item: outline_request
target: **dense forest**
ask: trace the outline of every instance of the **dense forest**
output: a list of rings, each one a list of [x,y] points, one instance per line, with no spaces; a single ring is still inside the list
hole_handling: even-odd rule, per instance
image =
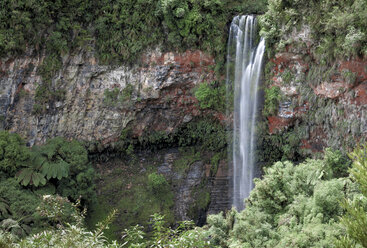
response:
[[[15,76],[16,86],[9,87],[14,92],[8,107],[0,107],[0,248],[25,247],[367,247],[367,145],[365,103],[367,72],[367,0],[116,0],[38,0],[2,0],[0,8],[0,83],[6,85],[14,60],[34,57],[40,65],[21,68],[22,78]],[[256,14],[259,35],[265,38],[266,45],[262,92],[263,102],[257,124],[256,162],[263,176],[255,179],[255,186],[245,203],[245,209],[239,212],[235,208],[209,215],[210,202],[214,202],[212,179],[222,172],[223,165],[231,163],[232,133],[231,127],[233,91],[228,93],[225,76],[231,66],[226,60],[229,27],[234,15]],[[23,130],[14,114],[31,116],[36,124],[51,122],[51,116],[64,115],[72,108],[67,104],[63,113],[59,106],[73,98],[74,78],[63,77],[69,72],[70,57],[93,61],[87,67],[98,65],[98,71],[91,75],[89,81],[115,80],[113,76],[99,77],[108,70],[131,68],[133,76],[153,67],[169,71],[162,75],[153,71],[163,81],[169,78],[186,83],[197,76],[198,85],[181,87],[177,81],[161,89],[157,98],[152,86],[143,88],[143,82],[129,82],[123,87],[101,87],[101,101],[89,104],[97,87],[93,83],[86,91],[85,109],[89,110],[100,104],[103,113],[123,113],[125,119],[117,120],[118,128],[108,123],[111,119],[99,120],[98,125],[105,126],[107,131],[96,130],[93,134],[116,130],[117,138],[95,140],[59,131],[48,133],[41,127],[37,134]],[[200,61],[190,60],[183,69],[171,62],[160,64],[159,59],[147,61],[158,48],[159,53],[192,56],[188,51],[200,51]],[[174,113],[149,115],[157,109],[179,109],[178,117]],[[292,106],[292,118],[282,118],[284,102]],[[28,91],[23,80],[35,74],[34,87]],[[189,208],[181,210],[174,205],[181,196]],[[5,103],[6,88],[0,85],[0,103]],[[190,185],[190,197],[179,191],[184,184]],[[26,110],[17,108],[15,104],[25,102]],[[81,68],[84,62],[77,60],[76,67]],[[178,211],[185,220],[177,221]],[[155,122],[160,117],[167,125]],[[78,92],[88,83],[81,82]],[[118,77],[128,78],[125,71]],[[131,118],[129,111],[138,113]],[[205,168],[198,172],[194,168]]]

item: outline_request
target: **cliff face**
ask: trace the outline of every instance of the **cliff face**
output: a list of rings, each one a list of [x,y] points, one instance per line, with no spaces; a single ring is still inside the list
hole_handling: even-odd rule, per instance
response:
[[[223,160],[217,161],[215,170],[211,169],[211,157],[214,153],[202,153],[194,158],[176,147],[169,149],[160,149],[153,152],[139,148],[128,155],[116,155],[121,147],[116,149],[116,143],[126,138],[137,140],[144,135],[159,134],[170,135],[186,124],[206,116],[222,119],[221,113],[200,110],[192,89],[201,82],[214,80],[214,58],[198,50],[181,53],[168,52],[163,53],[157,49],[146,53],[134,67],[99,65],[91,52],[81,52],[63,57],[62,66],[47,87],[52,91],[41,90],[46,83],[39,74],[44,57],[27,54],[21,57],[0,60],[0,122],[4,129],[21,134],[30,146],[43,144],[47,139],[59,136],[86,142],[93,157],[92,161],[99,172],[100,178],[97,184],[97,202],[104,205],[103,209],[113,206],[122,211],[120,222],[115,224],[120,231],[129,224],[135,224],[131,215],[138,216],[139,221],[143,222],[149,219],[146,202],[140,209],[136,210],[136,196],[132,188],[146,187],[140,180],[146,181],[149,173],[156,172],[165,176],[174,195],[174,204],[168,208],[173,213],[176,220],[194,219],[198,224],[204,223],[206,212],[215,213],[228,208],[228,186],[227,163]],[[121,206],[112,199],[123,199],[120,201],[131,201],[132,207]],[[96,206],[92,206],[92,216],[95,211]],[[218,188],[218,183],[226,186]],[[40,103],[39,98],[46,100]],[[121,171],[130,172],[117,174]]]
[[[322,152],[324,148],[329,147],[347,150],[353,148],[357,143],[366,141],[367,135],[367,58],[353,57],[349,59],[337,59],[330,62],[320,62],[314,54],[316,45],[312,39],[308,26],[304,27],[298,31],[288,35],[294,42],[286,46],[282,52],[278,52],[270,58],[267,64],[268,87],[279,87],[281,95],[277,115],[272,115],[267,117],[269,133],[274,134],[280,134],[291,133],[296,136],[299,142],[295,145],[302,155],[306,156],[318,152]]]
[[[90,53],[81,53],[76,55],[64,57],[62,69],[52,80],[52,87],[54,91],[64,92],[61,99],[52,99],[46,103],[44,113],[37,113],[34,109],[36,94],[41,94],[37,88],[44,83],[37,72],[44,57],[23,56],[15,59],[3,59],[0,64],[1,72],[0,82],[1,120],[6,129],[19,133],[28,140],[30,145],[44,143],[47,138],[58,136],[87,141],[98,141],[104,144],[114,141],[120,136],[121,132],[130,122],[134,135],[141,135],[144,131],[148,132],[153,130],[170,132],[183,122],[187,122],[202,112],[196,107],[196,101],[192,94],[191,89],[200,82],[213,79],[213,74],[209,67],[214,63],[214,59],[199,51],[188,51],[181,54],[152,51],[145,55],[142,62],[142,66],[126,67],[122,66],[118,67],[104,66],[99,65]]]

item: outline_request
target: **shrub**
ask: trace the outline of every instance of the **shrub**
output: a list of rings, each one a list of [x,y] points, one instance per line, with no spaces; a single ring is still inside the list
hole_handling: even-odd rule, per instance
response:
[[[350,1],[318,1],[314,2],[300,1],[269,0],[268,9],[266,13],[260,17],[261,35],[266,38],[267,43],[270,47],[274,46],[281,51],[285,48],[284,44],[295,43],[301,43],[304,41],[295,41],[290,39],[288,34],[292,33],[295,27],[307,26],[311,28],[311,36],[315,45],[314,49],[318,60],[324,63],[337,58],[347,58],[351,56],[364,56],[367,50],[366,29],[366,20],[362,17],[366,15],[366,3],[364,0]],[[360,9],[364,11],[357,11]]]
[[[218,82],[212,81],[214,82],[208,83],[204,82],[200,84],[199,85],[195,92],[195,97],[198,99],[199,105],[202,109],[211,109],[223,112],[226,110],[226,90],[225,85],[224,83],[220,84]]]
[[[220,123],[216,121],[208,119],[202,119],[204,120],[194,121],[189,123],[185,126],[181,128],[178,133],[178,142],[180,146],[201,145],[203,150],[214,151],[220,151],[227,146],[227,133],[224,126]]]
[[[21,137],[17,134],[10,133],[6,131],[0,131],[0,172],[5,174],[7,176],[14,176],[21,166],[23,166],[27,164],[30,154],[30,153],[24,142]]]
[[[91,164],[89,163],[86,149],[78,142],[74,140],[69,142],[61,137],[57,137],[48,141],[44,146],[34,146],[30,152],[25,163],[20,166],[16,175],[17,180],[24,186],[28,186],[32,185],[36,187],[43,186],[48,182],[54,185],[57,193],[66,196],[75,201],[82,195],[84,201],[88,201],[92,200],[94,195],[94,185],[93,181],[95,176],[95,172]]]
[[[148,175],[148,183],[147,185],[149,190],[155,195],[159,197],[161,196],[165,196],[170,191],[168,182],[167,181],[163,175],[155,173],[152,173]]]
[[[6,179],[2,179],[0,183],[0,222],[9,219],[16,221],[16,223],[22,229],[25,234],[29,234],[32,230],[34,232],[39,230],[43,225],[40,221],[40,217],[36,213],[36,209],[40,203],[40,197],[28,189],[25,189],[17,183],[17,181],[13,178],[8,178]],[[21,235],[23,233],[16,232]]]
[[[350,171],[352,177],[357,183],[360,190],[363,193],[354,197],[347,197],[342,204],[342,205],[346,212],[341,219],[342,224],[346,230],[346,235],[340,238],[336,243],[337,247],[367,247],[367,233],[366,229],[367,223],[367,203],[366,199],[367,195],[367,146],[365,143],[363,146],[359,146],[354,149],[349,155],[353,162]]]
[[[271,88],[266,88],[265,91],[265,101],[263,110],[263,114],[264,116],[275,115],[277,114],[279,107],[279,103],[282,97],[281,94],[280,88],[276,86],[272,86]]]
[[[164,216],[157,214],[151,216],[150,224],[152,227],[151,239],[149,239],[140,226],[135,226],[129,229],[126,229],[123,236],[125,242],[122,247],[176,247],[180,248],[189,247],[194,247],[199,248],[210,247],[210,242],[205,239],[203,234],[200,229],[196,228],[193,229],[193,223],[190,221],[184,221],[180,223],[176,229],[174,229],[167,227],[165,221]]]
[[[355,185],[348,178],[333,178],[334,174],[329,168],[325,160],[330,160],[330,154],[323,160],[308,160],[295,166],[290,162],[278,162],[266,169],[262,179],[255,179],[255,186],[246,202],[246,207],[240,214],[233,210],[225,219],[223,215],[208,216],[208,226],[204,227],[205,234],[212,238],[213,244],[225,247],[329,247],[337,237],[344,233],[338,222],[339,216],[343,213],[339,203],[345,196],[353,198],[359,195],[354,191]],[[336,159],[340,164],[342,160]]]

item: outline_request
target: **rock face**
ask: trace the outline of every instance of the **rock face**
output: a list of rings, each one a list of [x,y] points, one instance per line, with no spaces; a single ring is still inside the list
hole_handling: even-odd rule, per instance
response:
[[[285,51],[276,53],[274,57],[269,60],[268,65],[270,69],[270,87],[278,86],[282,93],[282,99],[277,116],[268,116],[269,133],[288,132],[291,128],[296,131],[301,140],[301,148],[307,149],[313,152],[320,152],[326,147],[333,147],[339,149],[345,147],[353,148],[357,142],[363,142],[367,140],[367,92],[367,58],[351,58],[347,60],[336,60],[326,63],[319,62],[314,52],[315,48],[307,28],[303,27],[298,32],[294,31],[290,38],[294,41],[299,41],[286,46]]]
[[[58,136],[84,141],[97,142],[105,148],[119,140],[123,130],[128,126],[133,138],[156,131],[168,134],[184,123],[190,122],[194,117],[204,114],[199,108],[196,99],[193,95],[193,89],[198,83],[214,80],[214,59],[200,51],[187,51],[183,53],[168,52],[164,54],[158,50],[152,50],[144,55],[139,64],[132,67],[122,66],[117,67],[98,64],[92,53],[82,52],[64,57],[62,68],[52,79],[50,87],[53,92],[64,92],[61,98],[50,97],[43,107],[44,111],[36,111],[37,99],[41,94],[49,94],[40,91],[40,87],[46,83],[38,73],[45,57],[28,54],[18,58],[1,59],[0,64],[0,126],[12,132],[16,132],[23,136],[30,146],[42,144],[48,139]],[[196,160],[180,173],[174,170],[173,165],[180,157],[177,148],[160,151],[156,154],[136,155],[144,160],[155,155],[162,162],[156,166],[157,172],[164,175],[173,184],[175,196],[174,214],[177,220],[196,219],[197,223],[203,223],[209,207],[211,213],[228,209],[228,194],[219,196],[217,188],[212,186],[217,184],[215,175],[211,175],[209,165],[200,160]],[[96,163],[101,175],[110,171],[108,164]],[[195,202],[201,197],[198,192],[209,199],[198,207]],[[209,202],[212,191],[216,191],[213,202]],[[225,170],[225,164],[221,163],[220,170]],[[110,196],[118,199],[118,192]],[[215,205],[218,198],[222,198],[220,204]],[[200,185],[200,191],[196,191]]]
[[[62,136],[72,139],[91,141],[98,141],[104,144],[114,141],[120,136],[122,130],[130,123],[134,134],[138,136],[144,131],[148,132],[153,130],[170,132],[181,123],[190,121],[193,117],[199,115],[200,111],[196,106],[196,101],[191,92],[192,88],[200,82],[213,79],[213,73],[210,68],[214,63],[213,58],[199,51],[189,51],[180,54],[171,52],[163,53],[156,49],[144,55],[141,66],[128,67],[124,66],[116,67],[99,65],[91,53],[81,52],[76,55],[63,57],[63,67],[52,80],[52,90],[61,90],[65,93],[60,101],[50,101],[46,104],[44,113],[35,113],[34,108],[38,85],[43,85],[42,79],[37,73],[44,57],[36,57],[29,55],[14,59],[3,59],[0,63],[0,120],[5,128],[21,134],[31,145],[44,143],[47,138]]]
[[[199,225],[204,224],[208,213],[216,213],[228,209],[230,196],[228,194],[228,180],[227,169],[225,160],[221,160],[217,172],[213,171],[209,162],[211,159],[211,153],[200,152],[194,147],[186,147],[186,149],[180,148],[167,148],[156,151],[144,151],[136,153],[134,159],[129,159],[118,157],[108,157],[107,161],[97,161],[96,166],[99,176],[97,183],[97,202],[101,205],[100,209],[106,214],[113,209],[118,209],[118,215],[114,223],[117,232],[116,234],[118,238],[122,231],[130,225],[142,224],[142,222],[148,222],[150,215],[153,214],[157,206],[155,196],[147,187],[148,175],[152,173],[158,173],[164,176],[167,181],[170,185],[169,188],[173,195],[173,205],[164,208],[162,203],[161,210],[168,218],[173,214],[176,221],[189,220],[193,220]],[[91,214],[92,218],[102,218],[94,221],[95,222],[105,218],[94,213],[93,206]],[[170,197],[167,192],[159,200],[160,203]],[[137,196],[136,192],[141,192]]]

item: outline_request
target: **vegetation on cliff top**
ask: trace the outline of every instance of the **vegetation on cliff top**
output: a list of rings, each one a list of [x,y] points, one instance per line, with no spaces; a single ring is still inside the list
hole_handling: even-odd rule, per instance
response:
[[[186,0],[182,1],[176,0],[107,0],[93,1],[89,0],[55,1],[43,0],[39,1],[7,0],[1,2],[0,17],[0,55],[5,56],[13,54],[21,54],[31,47],[39,51],[44,48],[51,58],[55,58],[74,51],[77,47],[86,50],[94,45],[101,61],[129,63],[137,61],[137,56],[148,47],[163,44],[166,48],[182,50],[199,48],[214,54],[218,54],[224,58],[227,29],[226,25],[231,20],[233,15],[240,13],[263,13],[266,8],[266,0],[259,1],[219,0],[212,1]],[[50,63],[46,63],[48,68]]]
[[[291,35],[294,31],[302,28],[309,27],[310,35],[308,42],[313,44],[312,50],[319,60],[325,63],[336,58],[347,58],[353,56],[367,56],[367,21],[365,17],[367,16],[367,2],[364,0],[351,0],[339,1],[335,0],[311,1],[287,0],[268,0],[268,11],[260,18],[260,23],[262,27],[261,33],[267,40],[270,46],[275,45],[278,50],[283,50],[286,45],[292,44],[303,43],[302,39],[308,37],[300,37],[296,38]]]

